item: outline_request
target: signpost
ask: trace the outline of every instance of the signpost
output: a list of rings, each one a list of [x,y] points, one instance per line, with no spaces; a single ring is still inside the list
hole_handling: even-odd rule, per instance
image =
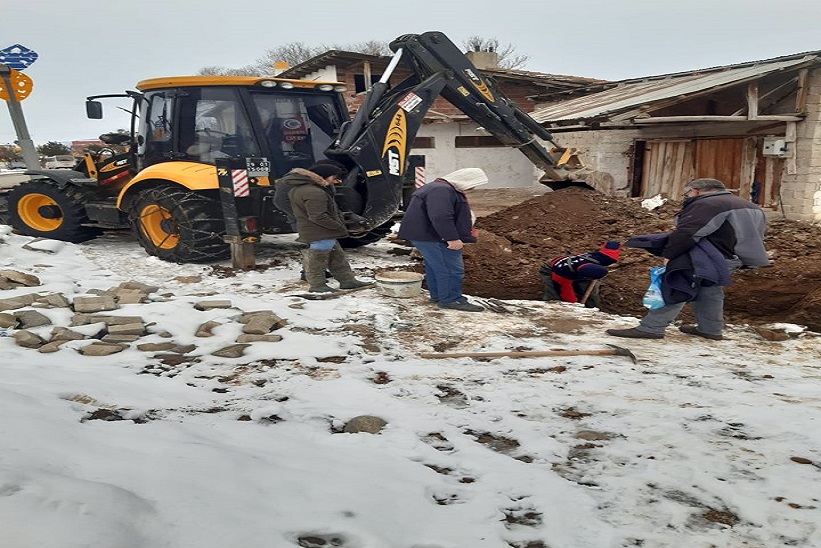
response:
[[[16,44],[0,50],[0,99],[6,100],[14,128],[18,137],[17,141],[22,150],[25,163],[29,170],[39,169],[38,155],[28,131],[20,102],[29,96],[33,88],[33,82],[29,77],[20,72],[32,64],[39,57],[35,52],[20,45]]]

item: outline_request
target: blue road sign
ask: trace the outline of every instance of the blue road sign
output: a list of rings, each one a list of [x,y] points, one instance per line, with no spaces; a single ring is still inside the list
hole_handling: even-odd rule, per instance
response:
[[[38,57],[37,53],[19,44],[16,44],[0,50],[0,63],[4,64],[9,67],[15,70],[22,71],[36,61]]]

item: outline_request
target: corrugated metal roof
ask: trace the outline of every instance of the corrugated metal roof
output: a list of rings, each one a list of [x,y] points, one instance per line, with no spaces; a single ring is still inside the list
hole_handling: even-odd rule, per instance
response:
[[[692,96],[708,90],[713,90],[757,78],[763,75],[791,68],[817,60],[818,56],[821,52],[810,52],[771,60],[702,70],[640,79],[632,79],[614,83],[615,87],[603,91],[564,101],[535,110],[530,114],[538,123],[612,119],[625,120],[641,113],[637,108],[679,97]]]
[[[567,90],[607,82],[603,80],[565,75],[557,75],[545,73],[501,68],[493,68],[491,69],[479,69],[483,75],[507,80],[524,82],[536,86],[544,86],[548,91]],[[378,56],[338,50],[329,50],[282,72],[278,77],[283,78],[302,78],[306,75],[333,64],[352,64],[358,62],[370,62],[378,66],[387,66],[392,57],[388,56]]]

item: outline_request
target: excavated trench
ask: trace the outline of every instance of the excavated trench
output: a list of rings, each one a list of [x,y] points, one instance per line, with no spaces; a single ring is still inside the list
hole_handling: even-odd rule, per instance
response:
[[[669,202],[652,211],[641,207],[640,199],[616,198],[582,188],[568,188],[545,193],[478,219],[479,242],[465,248],[466,277],[465,293],[487,298],[539,300],[542,295],[542,284],[538,274],[539,266],[546,260],[557,256],[596,250],[606,240],[625,241],[630,235],[666,232],[673,227],[673,216],[681,206],[680,202]],[[796,323],[821,332],[821,226],[795,221],[787,221],[772,212],[765,243],[773,261],[773,266],[735,273],[732,286],[727,288],[726,317],[729,322],[759,324],[775,322]],[[619,262],[603,281],[601,289],[602,310],[609,313],[641,317],[645,311],[641,304],[641,298],[648,284],[648,268],[659,265],[661,260],[644,251],[624,248]],[[687,311],[681,318],[688,320]]]

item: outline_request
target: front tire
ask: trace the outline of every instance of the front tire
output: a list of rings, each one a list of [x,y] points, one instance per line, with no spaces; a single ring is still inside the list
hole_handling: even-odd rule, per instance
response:
[[[161,185],[141,192],[130,205],[128,212],[136,237],[147,253],[169,262],[186,263],[206,263],[224,260],[230,256],[230,248],[222,239],[224,225],[219,202],[196,192],[168,185]]]
[[[89,199],[94,197],[94,192],[69,185],[61,189],[52,181],[41,179],[20,184],[10,191],[8,199],[8,212],[10,225],[18,232],[25,235],[52,239],[76,243],[87,241],[95,238],[102,233],[101,229],[85,225],[90,223],[84,205]]]

